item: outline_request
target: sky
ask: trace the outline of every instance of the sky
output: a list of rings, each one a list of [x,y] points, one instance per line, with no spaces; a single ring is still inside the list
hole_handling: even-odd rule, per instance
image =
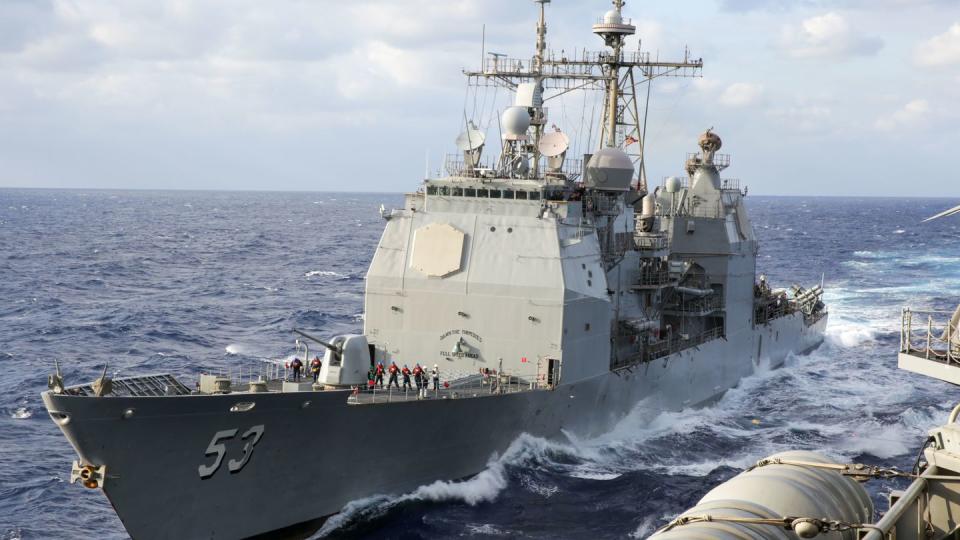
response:
[[[535,44],[536,3],[529,0],[0,0],[0,187],[358,191],[411,191],[451,153],[467,116],[486,129],[489,141],[498,139],[494,109],[510,104],[505,90],[468,91],[461,70],[479,66],[484,34],[486,50],[529,59]],[[647,134],[648,173],[652,184],[682,172],[686,153],[696,151],[696,136],[710,126],[721,136],[734,164],[724,174],[739,179],[755,195],[960,196],[960,178],[953,163],[960,127],[960,0],[628,0],[623,13],[634,20],[643,49],[665,59],[682,58],[685,46],[705,63],[702,79],[658,79],[653,83]],[[590,27],[611,5],[607,0],[555,0],[547,6],[548,46],[556,50],[601,50],[602,44]],[[570,95],[550,101],[551,123],[583,139],[594,99]]]

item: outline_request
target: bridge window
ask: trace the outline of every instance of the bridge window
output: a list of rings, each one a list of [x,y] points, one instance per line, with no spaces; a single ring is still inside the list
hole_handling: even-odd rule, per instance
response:
[[[442,186],[438,188],[438,194],[442,196],[445,196],[449,194],[449,190],[446,186]]]
[[[492,189],[494,190],[490,190],[490,198],[493,199],[497,199],[501,198],[501,191],[496,189]]]
[[[438,191],[436,186],[427,186],[427,195],[436,195]]]
[[[517,191],[516,194],[516,199],[521,200],[527,200],[528,196],[528,192],[522,191]]]
[[[477,195],[477,190],[473,188],[465,188],[464,191],[464,196],[467,197],[476,197]]]
[[[478,189],[477,192],[477,197],[484,198],[488,198],[489,196],[489,190],[485,189]]]
[[[452,188],[452,195],[455,196],[463,196],[463,189],[458,187],[459,188]]]
[[[514,199],[514,191],[512,190],[503,190],[503,198],[506,199]]]
[[[540,192],[536,191],[534,192],[530,192],[529,195],[529,200],[540,200],[541,196]]]

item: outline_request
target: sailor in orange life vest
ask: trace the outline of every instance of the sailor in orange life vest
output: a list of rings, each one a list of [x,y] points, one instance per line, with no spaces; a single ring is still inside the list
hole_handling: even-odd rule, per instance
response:
[[[389,368],[389,373],[390,375],[388,383],[388,389],[391,385],[397,387],[399,390],[398,375],[399,369],[395,362],[392,362]]]
[[[313,360],[310,365],[311,371],[313,378],[314,383],[318,382],[320,371],[322,366],[322,362],[317,355]]]

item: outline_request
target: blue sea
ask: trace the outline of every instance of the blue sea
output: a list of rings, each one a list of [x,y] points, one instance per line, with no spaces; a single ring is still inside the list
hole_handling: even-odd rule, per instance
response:
[[[0,204],[0,538],[125,538],[124,528],[101,493],[67,484],[73,451],[44,412],[39,396],[57,359],[69,384],[96,378],[105,365],[118,376],[167,371],[192,381],[200,371],[263,357],[280,358],[293,352],[293,326],[328,335],[361,329],[364,274],[384,225],[377,208],[402,205],[402,196],[390,194],[38,190],[1,189]],[[425,486],[409,494],[385,494],[352,503],[317,534],[329,538],[644,538],[715,485],[762,457],[787,449],[816,449],[841,460],[910,468],[927,429],[944,422],[959,393],[948,385],[896,370],[900,307],[953,309],[960,299],[960,218],[922,224],[921,219],[956,204],[955,200],[749,197],[748,207],[761,244],[759,267],[775,286],[825,282],[831,315],[825,344],[809,356],[790,358],[785,368],[757,373],[708,408],[656,414],[636,410],[607,434],[594,439],[545,440],[524,435],[477,477],[463,482]],[[880,509],[891,482],[870,482],[869,487]]]

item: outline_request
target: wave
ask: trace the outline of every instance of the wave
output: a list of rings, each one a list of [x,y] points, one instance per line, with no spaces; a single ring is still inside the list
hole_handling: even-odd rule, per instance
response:
[[[522,434],[512,442],[502,456],[494,454],[483,471],[467,480],[455,481],[437,481],[400,496],[377,495],[348,503],[341,512],[330,518],[318,532],[317,537],[321,538],[357,523],[381,517],[394,508],[406,503],[422,501],[437,502],[461,502],[471,506],[495,501],[507,487],[510,480],[508,467],[519,467],[528,468],[536,462],[553,462],[551,456],[565,455],[569,456],[577,454],[576,448],[570,445],[526,434]],[[552,494],[559,490],[531,483],[529,489]]]
[[[240,344],[231,344],[225,347],[225,353],[228,355],[242,355],[249,354],[250,350],[246,345]]]
[[[474,524],[467,524],[466,527],[468,533],[472,535],[497,536],[517,536],[517,533],[513,531],[501,529],[491,524],[482,524],[478,525]]]
[[[333,277],[341,279],[351,277],[347,274],[344,274],[333,271],[328,271],[314,270],[305,273],[303,277]]]
[[[11,419],[27,419],[32,417],[32,412],[29,408],[25,407],[18,407],[11,415]]]

